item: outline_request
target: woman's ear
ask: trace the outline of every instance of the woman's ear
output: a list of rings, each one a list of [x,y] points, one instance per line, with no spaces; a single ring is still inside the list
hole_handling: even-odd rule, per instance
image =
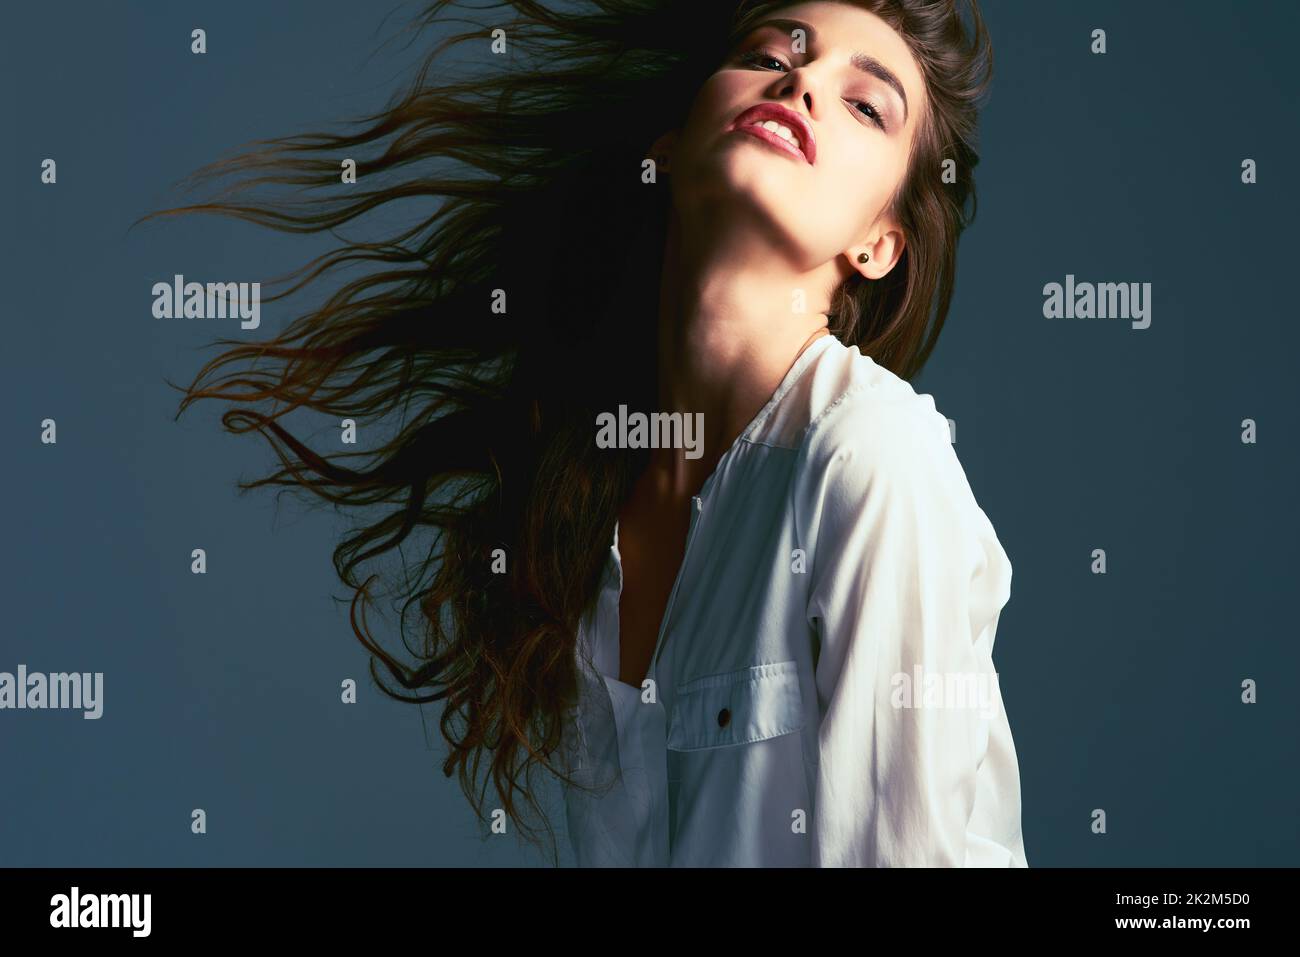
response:
[[[679,131],[675,129],[664,133],[655,140],[648,155],[654,161],[656,170],[660,172],[669,172],[671,168],[671,157],[673,149],[676,143]]]
[[[870,238],[849,248],[845,254],[852,268],[865,278],[872,279],[880,279],[890,271],[900,258],[905,247],[905,241],[901,230],[892,226],[883,233],[874,238]]]

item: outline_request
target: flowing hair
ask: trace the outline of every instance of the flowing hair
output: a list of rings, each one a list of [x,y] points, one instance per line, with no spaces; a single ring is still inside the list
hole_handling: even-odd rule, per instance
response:
[[[412,703],[444,702],[439,727],[449,746],[443,774],[454,774],[482,823],[491,782],[501,808],[531,843],[541,842],[525,811],[536,811],[554,839],[531,778],[538,767],[574,783],[554,760],[578,692],[577,629],[599,590],[616,517],[647,457],[644,450],[597,449],[595,415],[620,405],[650,409],[655,399],[657,297],[671,190],[644,173],[653,137],[682,124],[695,93],[755,22],[789,1],[588,0],[559,9],[528,0],[474,6],[475,21],[450,17],[451,0],[434,0],[408,25],[415,40],[429,27],[471,24],[434,45],[411,82],[382,109],[335,131],[252,141],[242,152],[189,174],[187,187],[225,185],[212,200],[153,212],[136,221],[199,212],[234,217],[287,233],[329,233],[340,243],[288,275],[274,302],[350,265],[371,266],[266,341],[217,340],[226,349],[204,364],[180,400],[177,417],[199,398],[228,403],[221,422],[230,433],[259,432],[283,467],[239,487],[284,486],[352,510],[359,520],[333,551],[336,573],[351,591],[352,630],[371,654],[370,674],[386,695]],[[927,101],[905,177],[891,202],[907,242],[893,271],[873,282],[854,273],[832,295],[830,331],[903,378],[914,376],[933,348],[953,295],[957,238],[973,217],[976,108],[992,73],[989,40],[974,0],[852,0],[892,26],[908,44],[926,81]],[[403,562],[398,629],[412,664],[403,663],[371,636],[365,617],[376,572],[362,576],[361,567],[395,549]],[[367,449],[331,452],[307,445],[281,419],[296,408],[356,422],[362,435],[389,431]],[[343,240],[337,229],[404,200],[436,200],[436,210],[381,238]],[[412,577],[401,545],[418,530],[428,530]],[[410,606],[419,608],[416,647],[406,637]],[[252,193],[262,186],[297,187],[266,198]],[[431,80],[453,49],[466,55]],[[354,160],[357,181],[345,182],[339,170]],[[372,522],[358,518],[368,506],[380,510]]]

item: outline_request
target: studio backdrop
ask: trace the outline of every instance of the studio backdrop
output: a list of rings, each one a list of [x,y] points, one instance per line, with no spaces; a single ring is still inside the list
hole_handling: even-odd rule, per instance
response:
[[[483,833],[456,781],[445,776],[437,709],[398,703],[377,689],[331,558],[352,517],[267,488],[240,495],[235,484],[277,466],[265,441],[223,430],[218,404],[198,404],[177,417],[180,395],[222,338],[239,341],[276,333],[327,290],[288,300],[238,298],[332,247],[329,235],[288,236],[221,217],[140,218],[191,200],[182,179],[255,139],[326,128],[381,107],[426,56],[440,25],[407,42],[413,6],[331,1],[49,3],[7,5],[0,34],[5,147],[0,153],[0,253],[5,287],[3,365],[5,539],[0,664],[12,694],[0,714],[0,864],[13,866],[212,865],[539,865],[548,861],[510,834]],[[1294,299],[1297,135],[1294,53],[1300,10],[1291,0],[982,1],[996,60],[990,99],[981,116],[977,218],[961,239],[954,299],[940,346],[914,384],[950,421],[955,450],[1016,571],[993,654],[1021,768],[1024,846],[1030,865],[1296,865],[1300,649],[1294,624],[1298,325]],[[222,317],[174,313],[188,282],[230,282],[240,305]],[[34,675],[84,678],[80,702],[23,701]],[[319,443],[378,443],[381,433],[318,417],[300,422]],[[388,229],[424,211],[418,198],[380,214]],[[370,623],[393,647],[393,618]]]

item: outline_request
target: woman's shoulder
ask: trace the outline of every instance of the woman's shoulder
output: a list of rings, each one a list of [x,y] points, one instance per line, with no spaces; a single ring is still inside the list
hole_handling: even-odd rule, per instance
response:
[[[951,424],[929,393],[918,393],[912,385],[851,346],[840,345],[823,355],[810,381],[807,425],[801,436],[795,478],[796,509],[809,524],[830,516],[836,523],[860,521],[922,521],[926,527],[944,526],[953,539],[975,544],[1007,561],[988,517],[978,503],[951,440]]]
[[[922,464],[931,459],[953,457],[949,419],[938,410],[933,395],[916,391],[913,385],[861,352],[856,345],[846,346],[837,342],[823,354],[809,378],[807,421],[800,443],[810,468],[826,467],[839,455],[870,453],[870,461],[879,467],[903,468]]]
[[[890,432],[906,436],[920,419],[931,434],[937,421],[946,424],[930,395],[916,393],[911,384],[861,352],[856,345],[845,345],[832,335],[808,348],[812,353],[806,367],[746,436],[755,443],[794,449],[811,447],[815,451],[825,451],[830,447],[855,442],[885,440]]]

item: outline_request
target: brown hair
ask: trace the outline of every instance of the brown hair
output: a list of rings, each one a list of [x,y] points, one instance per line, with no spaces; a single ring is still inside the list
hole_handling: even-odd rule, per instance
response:
[[[396,201],[435,198],[439,207],[414,225],[374,240],[348,240],[283,278],[290,287],[262,301],[282,300],[332,270],[355,263],[375,264],[265,342],[217,341],[228,348],[204,364],[185,393],[176,416],[200,398],[228,402],[221,421],[231,433],[259,432],[277,453],[283,468],[240,487],[285,486],[356,511],[375,506],[382,514],[347,534],[334,551],[335,571],[352,592],[353,629],[372,655],[371,674],[387,695],[409,702],[444,702],[439,728],[450,746],[443,773],[455,774],[482,821],[488,781],[524,837],[538,842],[524,810],[543,812],[531,782],[538,766],[564,777],[553,759],[577,691],[576,628],[597,593],[619,507],[646,460],[642,450],[596,450],[594,416],[619,405],[652,407],[655,378],[654,320],[669,190],[641,182],[642,162],[655,134],[680,125],[696,91],[752,21],[789,2],[699,4],[693,0],[592,0],[561,12],[530,0],[508,0],[509,20],[473,6],[479,25],[435,44],[407,90],[345,132],[305,134],[255,142],[244,152],[191,173],[190,186],[236,177],[214,200],[158,211],[140,220],[199,211],[231,216],[290,233],[332,232]],[[915,53],[927,84],[929,108],[894,203],[908,238],[901,262],[879,282],[848,279],[832,299],[832,332],[905,378],[918,371],[934,345],[952,295],[957,237],[973,215],[976,101],[988,80],[988,40],[973,0],[969,35],[956,0],[859,0],[899,32]],[[365,620],[376,572],[360,578],[358,568],[395,550],[403,564],[399,631],[415,665],[405,665],[371,637]],[[281,420],[297,408],[357,421],[364,436],[391,422],[391,434],[365,451],[325,452],[303,443]],[[489,68],[475,71],[462,63],[430,83],[434,62],[455,47]],[[451,0],[436,0],[410,25],[416,33],[443,20]],[[431,534],[410,575],[403,543],[427,529]],[[300,186],[295,197],[250,197],[253,187]],[[420,644],[405,642],[407,611],[418,607]],[[356,159],[357,184],[340,184],[339,163]],[[504,29],[505,53],[489,52],[494,27]],[[942,183],[940,163],[955,160],[955,183]],[[375,660],[402,690],[385,686]]]

